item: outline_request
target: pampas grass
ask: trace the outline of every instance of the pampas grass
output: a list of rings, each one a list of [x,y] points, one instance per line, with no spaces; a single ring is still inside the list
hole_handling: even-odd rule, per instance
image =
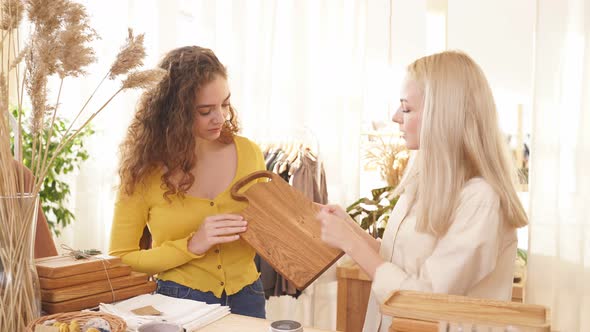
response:
[[[112,64],[109,77],[112,79],[119,75],[125,74],[134,69],[143,65],[143,59],[145,56],[145,50],[143,46],[144,36],[143,34],[136,37],[133,36],[133,31],[129,29],[126,45],[122,48],[113,64]]]
[[[23,5],[21,1],[15,0],[3,0],[1,5],[0,28],[3,30],[8,30],[14,27],[19,25],[23,15]]]
[[[166,73],[160,70],[134,71],[142,65],[145,54],[142,35],[135,36],[130,28],[127,34],[127,39],[113,63],[93,92],[82,105],[71,125],[60,139],[57,149],[51,154],[43,142],[50,142],[53,132],[44,128],[52,128],[60,106],[60,100],[64,80],[86,75],[86,67],[97,59],[89,44],[99,37],[90,26],[85,7],[67,0],[3,0],[0,9],[0,25],[2,36],[0,47],[0,60],[2,71],[0,77],[0,291],[0,331],[23,331],[28,323],[40,314],[40,298],[32,251],[36,218],[37,199],[43,180],[56,157],[67,144],[72,140],[121,92],[128,89],[142,88],[147,89],[158,83]],[[19,138],[24,130],[28,130],[33,137],[32,174],[16,161],[10,147],[11,134],[15,137],[15,156],[22,156],[23,147]],[[91,111],[86,109],[105,79],[118,79],[124,75],[120,85],[98,109]],[[15,128],[10,127],[9,107],[14,104],[22,111],[25,92],[30,99],[31,117],[26,119],[19,113]],[[25,12],[29,20],[32,31],[21,48],[18,27]],[[60,86],[55,100],[48,100],[48,82],[52,80],[58,80]],[[8,100],[9,91],[16,91],[16,100]],[[47,132],[46,139],[39,136]]]
[[[167,70],[159,68],[131,73],[128,76],[122,83],[121,89],[143,89],[148,88],[159,82],[167,75]]]
[[[367,162],[367,166],[378,168],[382,179],[386,181],[388,186],[395,188],[400,182],[403,175],[409,159],[409,153],[403,141],[396,136],[392,136],[387,142],[382,136],[379,136],[377,141],[367,149],[364,157]]]

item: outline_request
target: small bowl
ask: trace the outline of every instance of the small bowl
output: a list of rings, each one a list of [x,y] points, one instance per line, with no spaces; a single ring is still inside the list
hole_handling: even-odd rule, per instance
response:
[[[183,332],[183,328],[182,327],[175,324],[163,322],[151,322],[142,325],[138,327],[136,331],[139,332]]]

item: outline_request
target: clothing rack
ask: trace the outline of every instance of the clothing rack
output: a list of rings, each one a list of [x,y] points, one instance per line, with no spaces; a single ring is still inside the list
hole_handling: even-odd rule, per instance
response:
[[[281,149],[289,152],[289,157],[292,159],[294,151],[298,154],[297,157],[301,158],[305,153],[309,153],[318,163],[316,178],[321,178],[322,161],[319,141],[316,134],[307,126],[301,126],[303,127],[291,128],[275,128],[274,131],[277,134],[267,134],[253,139],[257,142],[265,156],[270,149]]]
[[[267,135],[254,138],[264,154],[267,170],[274,172],[314,202],[323,204],[327,204],[327,189],[320,152],[320,145],[316,135],[308,126],[297,128],[272,128],[277,130],[278,135]],[[302,293],[294,285],[286,280],[272,268],[269,264],[257,256],[256,263],[261,275],[266,297],[286,295],[290,295],[296,298]]]

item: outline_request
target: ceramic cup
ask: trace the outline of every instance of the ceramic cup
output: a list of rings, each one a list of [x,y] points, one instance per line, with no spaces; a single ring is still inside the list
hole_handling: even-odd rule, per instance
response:
[[[303,328],[301,324],[298,322],[290,320],[280,320],[272,323],[271,324],[270,328],[270,332],[303,332]]]
[[[137,328],[136,332],[181,332],[183,331],[182,327],[179,326],[174,324],[163,322],[150,322],[152,323],[148,323],[144,324]]]

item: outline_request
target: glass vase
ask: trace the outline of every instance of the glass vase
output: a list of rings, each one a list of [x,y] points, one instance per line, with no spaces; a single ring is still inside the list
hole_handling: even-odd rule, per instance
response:
[[[41,296],[38,276],[36,270],[34,256],[34,243],[36,230],[38,207],[38,196],[24,193],[11,196],[0,196],[0,327],[0,331],[24,331],[28,323],[39,317],[41,310]]]

